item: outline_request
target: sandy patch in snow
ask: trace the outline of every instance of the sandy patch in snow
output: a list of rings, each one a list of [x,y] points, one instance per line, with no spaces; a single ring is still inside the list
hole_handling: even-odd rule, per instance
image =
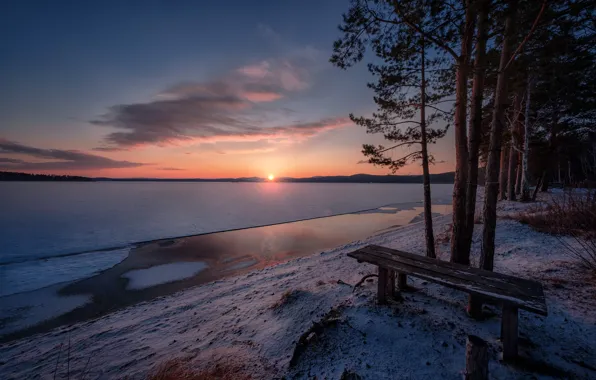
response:
[[[461,378],[465,360],[465,339],[468,334],[478,335],[489,343],[491,377],[495,379],[576,377],[589,378],[596,376],[596,316],[595,281],[565,254],[557,238],[536,232],[512,220],[498,220],[495,271],[539,280],[544,284],[549,314],[547,318],[520,311],[520,352],[526,359],[519,367],[499,363],[500,308],[492,306],[486,308],[496,316],[480,322],[469,319],[464,312],[467,294],[415,279],[409,281],[418,291],[404,294],[404,302],[379,308],[375,303],[376,281],[368,282],[353,293],[351,285],[376,269],[346,257],[346,253],[366,244],[373,243],[420,254],[424,252],[423,224],[410,225],[329,251],[266,268],[240,276],[216,281],[166,297],[118,311],[93,321],[77,324],[0,346],[0,378],[52,378],[55,368],[58,376],[66,374],[65,345],[71,339],[70,376],[79,378],[88,361],[87,378],[120,378],[143,379],[156,364],[172,358],[186,357],[199,369],[231,355],[256,379],[277,377],[338,379],[345,370],[353,371],[366,379]],[[298,340],[314,323],[325,319],[332,309],[338,320],[314,334],[303,352],[290,364]],[[448,229],[451,215],[435,218],[435,230],[438,235]],[[474,234],[473,263],[478,261],[481,224]],[[439,259],[448,260],[448,241],[439,246]],[[511,212],[526,205],[505,202],[501,205]],[[280,297],[289,290],[294,296],[280,303]]]
[[[191,277],[195,275],[208,267],[207,263],[199,262],[178,262],[176,263],[164,264],[145,269],[139,269],[130,271],[123,274],[122,277],[129,279],[129,283],[127,285],[127,290],[137,290],[155,286],[161,284],[177,281]]]

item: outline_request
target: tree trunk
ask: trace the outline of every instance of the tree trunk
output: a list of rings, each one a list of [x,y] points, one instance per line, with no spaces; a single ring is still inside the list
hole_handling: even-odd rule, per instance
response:
[[[507,200],[507,190],[508,168],[509,154],[509,150],[507,146],[501,149],[500,156],[500,163],[499,186],[499,200]]]
[[[481,268],[488,270],[492,270],[494,261],[494,247],[496,223],[497,216],[496,211],[498,192],[498,178],[500,167],[499,162],[501,151],[501,147],[504,124],[504,108],[506,100],[506,88],[507,74],[505,69],[510,57],[510,48],[511,38],[514,34],[515,16],[517,0],[510,0],[508,6],[507,19],[506,17],[504,36],[496,87],[492,120],[485,184],[485,192],[483,216],[483,234],[480,264]]]
[[[489,359],[488,346],[487,342],[476,336],[469,335],[467,339],[466,348],[466,369],[464,377],[465,380],[488,380],[488,369]]]
[[[469,255],[471,247],[474,225],[478,177],[479,153],[479,148],[481,140],[482,128],[482,108],[484,84],[485,64],[485,54],[487,38],[487,28],[488,0],[481,0],[477,9],[478,13],[477,30],[477,39],[474,62],[474,71],[472,89],[472,101],[470,109],[469,136],[469,143],[468,184],[466,194],[466,208],[465,239],[463,245],[465,254]]]
[[[423,170],[424,202],[424,214],[425,226],[426,248],[426,257],[435,258],[435,247],[432,220],[431,187],[430,183],[429,164],[427,146],[426,123],[425,109],[426,105],[426,92],[425,69],[425,47],[424,40],[422,37],[421,48],[421,110],[420,108],[421,136],[422,166]]]
[[[468,178],[468,153],[466,124],[467,102],[467,86],[469,59],[469,53],[471,49],[472,39],[474,32],[474,17],[471,0],[466,0],[465,26],[461,38],[461,53],[457,61],[456,86],[455,134],[456,161],[455,176],[452,205],[453,205],[453,218],[451,242],[451,261],[469,266],[469,252],[466,252],[465,245],[466,199],[466,195]]]
[[[518,93],[515,97],[514,106],[514,119],[511,126],[511,137],[510,146],[508,167],[507,198],[512,201],[516,201],[515,193],[516,177],[516,173],[518,153],[517,151],[518,147],[518,140],[521,114],[522,98]]]
[[[547,175],[546,171],[543,172],[543,173],[536,184],[535,188],[533,192],[531,200],[534,201],[536,200],[538,191],[541,188],[544,181]]]
[[[531,92],[532,80],[531,75],[528,79],[526,101],[524,119],[524,141],[522,161],[522,180],[521,201],[530,201],[529,168],[528,166],[529,162],[529,151],[530,129],[529,117],[530,109]]]
[[[558,154],[556,154],[556,143],[558,131],[558,127],[557,123],[553,122],[553,126],[551,128],[551,132],[549,140],[549,147],[547,160],[547,166],[544,171],[545,175],[543,177],[540,192],[547,192],[549,187],[549,182],[553,177],[554,167],[554,163],[558,161]]]
[[[516,142],[512,140],[510,144],[509,157],[508,167],[507,194],[507,199],[514,201],[516,200],[515,193],[515,187],[516,177],[515,170],[517,166],[517,160],[518,154],[515,149]]]
[[[521,195],[521,187],[523,174],[522,169],[522,154],[521,152],[517,152],[517,158],[516,175],[515,190],[515,194],[517,195]]]

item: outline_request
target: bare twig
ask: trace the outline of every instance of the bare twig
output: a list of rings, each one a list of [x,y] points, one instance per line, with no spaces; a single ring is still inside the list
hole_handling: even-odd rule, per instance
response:
[[[70,333],[69,331],[68,340],[68,344],[67,363],[67,379],[71,378],[70,377],[70,360],[71,344],[71,340]]]
[[[59,361],[61,353],[61,349],[63,345],[63,343],[61,343],[59,347],[59,350],[57,359],[54,372],[53,375],[53,379],[55,380],[56,378],[57,371],[59,363]]]
[[[91,356],[89,356],[88,361],[86,363],[81,376],[81,380],[84,380],[85,376],[86,378],[87,368],[91,359]]]

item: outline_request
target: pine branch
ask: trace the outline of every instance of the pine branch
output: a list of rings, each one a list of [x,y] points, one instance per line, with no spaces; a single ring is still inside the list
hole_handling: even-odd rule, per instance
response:
[[[511,56],[508,62],[503,69],[504,72],[510,66],[515,59],[516,55],[520,53],[520,52],[533,34],[544,11],[545,11],[548,0],[543,0],[542,6],[529,32]]]
[[[423,37],[428,40],[432,42],[436,45],[444,50],[449,54],[456,60],[460,57],[454,50],[447,45],[425,32],[420,28],[420,26],[412,22],[405,16],[403,11],[399,5],[397,1],[393,1],[393,6],[396,11],[407,25],[412,29],[419,33]],[[394,20],[393,23],[397,24]]]
[[[383,149],[377,152],[378,154],[383,153],[385,152],[405,145],[410,146],[414,144],[420,144],[423,142],[421,141],[408,141],[410,142],[406,142],[398,144],[388,148]],[[413,152],[416,153],[418,152]]]

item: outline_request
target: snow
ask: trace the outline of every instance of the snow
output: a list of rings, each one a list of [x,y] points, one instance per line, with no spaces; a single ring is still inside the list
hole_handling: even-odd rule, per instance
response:
[[[91,301],[91,297],[83,295],[67,296],[59,296],[57,293],[62,284],[57,284],[43,289],[31,292],[11,295],[3,298],[0,304],[0,314],[3,318],[0,321],[0,333],[5,334],[26,328],[37,324],[48,319],[59,316],[86,304]],[[0,373],[3,372],[0,365]]]
[[[515,366],[499,362],[500,308],[490,305],[485,308],[496,315],[481,321],[471,320],[465,313],[467,294],[411,277],[409,282],[417,291],[405,293],[403,302],[382,306],[375,305],[376,279],[352,291],[351,285],[376,268],[347,257],[346,253],[368,244],[376,244],[419,254],[424,254],[424,229],[421,223],[413,224],[324,252],[186,290],[174,295],[139,304],[94,320],[56,329],[50,332],[0,345],[0,378],[48,378],[65,376],[68,367],[73,378],[80,378],[87,363],[86,378],[118,378],[143,379],[154,366],[173,358],[187,358],[198,369],[225,363],[239,365],[254,378],[297,378],[338,379],[345,370],[354,371],[364,379],[461,378],[465,362],[465,341],[469,333],[488,341],[491,379],[595,378],[596,374],[596,318],[595,279],[566,254],[558,238],[537,232],[513,220],[500,219],[497,225],[495,271],[543,282],[549,313],[547,318],[520,310],[520,354],[526,359]],[[333,309],[338,320],[314,334],[303,352],[290,363],[297,341],[317,322],[322,321]],[[441,238],[449,230],[450,215],[435,218],[435,232],[440,243],[437,252],[440,259],[449,260],[449,243]],[[472,262],[477,265],[480,249],[481,224],[475,229]],[[499,209],[511,213],[528,205],[503,201]],[[65,348],[69,340],[73,343],[66,362]],[[292,295],[281,302],[282,295],[289,290]]]
[[[133,270],[125,273],[121,276],[130,280],[127,286],[127,290],[137,290],[155,286],[161,284],[177,281],[191,277],[208,267],[206,263],[200,262],[177,262],[167,264],[159,265],[146,269]]]

